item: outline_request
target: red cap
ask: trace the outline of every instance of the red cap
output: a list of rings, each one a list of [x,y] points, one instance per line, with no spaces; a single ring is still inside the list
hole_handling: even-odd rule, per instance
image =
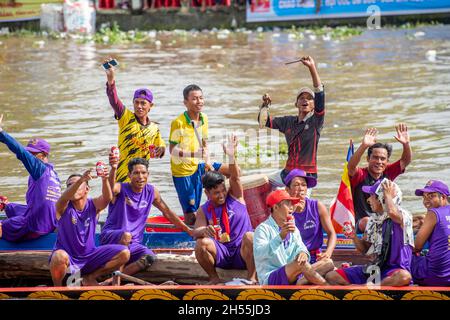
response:
[[[295,198],[290,196],[288,192],[282,189],[279,189],[272,192],[267,196],[266,200],[266,204],[267,206],[272,207],[280,202],[284,200],[289,200],[294,204],[298,203],[300,200],[299,198]]]

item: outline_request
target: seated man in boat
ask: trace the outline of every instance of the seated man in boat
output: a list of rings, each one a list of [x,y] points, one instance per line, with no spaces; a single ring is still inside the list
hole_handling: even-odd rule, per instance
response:
[[[158,127],[158,123],[150,120],[149,114],[154,105],[152,92],[148,89],[144,88],[135,90],[133,99],[134,113],[124,106],[117,94],[115,79],[115,70],[113,66],[109,64],[110,68],[106,70],[107,80],[107,87],[106,92],[111,106],[114,111],[119,127],[119,139],[118,143],[120,154],[120,159],[116,178],[118,182],[129,182],[127,164],[133,158],[141,157],[148,160],[151,158],[163,158],[165,151],[165,144]],[[108,64],[113,59],[109,59],[104,61]]]
[[[422,226],[424,222],[426,215],[421,213],[415,213],[417,214],[413,214],[413,230],[415,235],[416,235]]]
[[[3,115],[0,115],[0,142],[4,143],[16,156],[23,164],[30,175],[28,181],[28,189],[26,195],[26,205],[6,202],[3,207],[8,218],[0,223],[0,239],[16,242],[26,240],[38,238],[40,236],[53,232],[56,226],[55,204],[61,194],[60,180],[53,166],[49,161],[50,146],[48,142],[43,139],[31,139],[25,148],[6,132],[2,127],[2,123]]]
[[[123,271],[124,274],[132,275],[138,272],[149,268],[156,258],[155,254],[146,245],[142,244],[146,221],[151,209],[152,205],[159,209],[167,219],[179,228],[191,235],[192,231],[165,203],[156,187],[148,183],[148,179],[149,173],[148,169],[149,163],[146,159],[140,158],[131,159],[128,164],[129,176],[130,182],[126,183],[115,183],[115,175],[118,164],[118,160],[111,151],[109,155],[109,162],[111,167],[111,171],[109,180],[113,191],[113,198],[108,209],[108,215],[100,235],[101,244],[120,244],[128,246],[131,256],[129,261]]]
[[[333,253],[336,243],[336,233],[332,224],[330,215],[324,204],[317,200],[306,197],[307,189],[311,189],[316,186],[317,181],[314,177],[308,176],[302,169],[294,169],[285,177],[286,190],[291,197],[298,198],[301,200],[294,206],[293,218],[294,217],[296,226],[299,230],[303,241],[310,253],[310,262],[316,270],[323,262],[328,263]],[[328,236],[327,249],[323,252],[320,251],[323,244],[323,235],[324,229]]]
[[[308,176],[312,176],[317,178],[317,159],[318,147],[321,131],[323,127],[325,114],[325,99],[324,88],[319,76],[314,59],[310,56],[301,57],[300,62],[308,68],[312,79],[314,90],[306,87],[300,89],[296,96],[295,105],[299,115],[293,116],[271,117],[267,111],[272,99],[267,94],[263,96],[263,101],[258,118],[260,126],[265,126],[279,131],[285,135],[286,140],[288,147],[288,159],[284,168],[280,174],[280,182],[274,181],[281,187],[284,179],[290,171],[297,168],[306,172]]]
[[[79,272],[79,276],[82,277],[81,285],[98,285],[97,281],[98,277],[119,269],[130,259],[130,252],[126,246],[115,244],[96,247],[95,242],[95,235],[96,223],[100,212],[108,205],[112,198],[112,193],[108,178],[108,173],[106,167],[104,173],[101,177],[102,181],[102,194],[96,198],[87,198],[90,190],[88,181],[92,179],[91,170],[85,171],[83,175],[73,174],[66,180],[67,188],[56,204],[56,216],[58,220],[58,232],[55,247],[50,257],[50,270],[54,286],[62,286],[67,270],[72,274]]]
[[[255,268],[253,257],[253,230],[243,195],[243,189],[240,179],[239,168],[235,156],[238,141],[236,137],[232,136],[223,148],[229,159],[230,177],[228,191],[225,185],[225,177],[218,171],[207,171],[202,178],[203,185],[208,200],[198,209],[194,232],[196,240],[195,255],[197,260],[209,277],[210,284],[217,284],[222,282],[217,272],[216,267],[224,269],[247,269],[248,280],[256,282]]]
[[[415,252],[420,253],[423,248],[425,243],[429,241],[429,251],[425,256],[413,255],[411,269],[414,283],[421,285],[432,286],[450,286],[450,206],[448,200],[450,193],[448,186],[444,182],[437,180],[430,180],[424,188],[415,190],[415,195],[423,197],[423,204],[428,211],[426,215],[422,226],[418,232],[415,241]]]
[[[228,166],[215,162],[211,164],[209,158],[207,147],[208,131],[208,118],[203,111],[204,101],[202,89],[196,85],[192,84],[183,89],[184,104],[187,110],[171,122],[170,136],[169,136],[171,159],[171,169],[173,180],[175,186],[179,201],[183,210],[186,224],[194,225],[197,211],[201,202],[202,192],[202,182],[201,177],[206,171],[215,170],[228,176],[229,174]]]
[[[365,186],[361,189],[370,195],[368,200],[373,212],[369,219],[363,239],[359,239],[354,231],[349,233],[348,237],[352,238],[358,251],[374,258],[372,263],[366,266],[358,265],[329,272],[325,277],[330,284],[340,285],[359,284],[365,284],[374,279],[377,285],[379,280],[382,286],[408,286],[411,281],[410,267],[414,240],[411,214],[400,207],[402,195],[398,186],[388,179],[384,179],[371,186]]]
[[[363,186],[372,185],[379,180],[385,178],[395,180],[399,175],[403,173],[411,161],[412,157],[412,152],[410,144],[410,139],[406,124],[400,123],[396,125],[397,134],[394,138],[403,145],[403,152],[400,159],[393,163],[388,163],[392,152],[392,146],[388,144],[377,142],[377,130],[374,128],[367,129],[363,138],[361,144],[348,162],[348,172],[352,189],[354,207],[357,233],[363,233],[365,229],[371,210],[367,200],[369,196],[361,190]],[[367,158],[368,166],[364,168],[357,167],[363,155],[367,149]]]
[[[266,200],[267,206],[271,208],[271,214],[268,219],[258,225],[255,231],[253,248],[255,261],[259,284],[264,285],[290,285],[310,283],[318,285],[327,285],[326,280],[309,264],[310,256],[309,251],[303,242],[300,233],[293,220],[292,214],[295,206],[301,199],[292,197],[284,190],[279,189],[270,193]],[[324,259],[324,265],[322,266],[324,273],[333,270],[334,266],[330,259]]]

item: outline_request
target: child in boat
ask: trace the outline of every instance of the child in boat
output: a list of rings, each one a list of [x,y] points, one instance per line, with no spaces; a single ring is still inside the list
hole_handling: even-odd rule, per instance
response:
[[[306,56],[301,58],[300,62],[309,69],[313,84],[314,90],[306,87],[300,89],[296,96],[295,102],[295,106],[298,111],[298,115],[292,116],[273,117],[269,115],[267,106],[272,102],[268,94],[263,96],[263,106],[260,110],[258,120],[261,124],[269,128],[277,130],[284,134],[288,147],[288,159],[284,168],[280,174],[281,181],[277,182],[282,187],[284,179],[291,170],[296,169],[300,169],[306,172],[308,176],[317,177],[317,159],[318,145],[322,128],[323,128],[325,113],[325,99],[324,88],[319,76],[314,59],[310,56]],[[263,112],[267,113],[264,116]],[[263,119],[267,118],[265,122]]]
[[[419,254],[427,240],[429,243],[429,251],[425,256],[413,255],[411,269],[414,283],[429,286],[450,286],[450,206],[448,200],[450,193],[448,186],[444,182],[437,180],[430,180],[424,188],[415,190],[415,195],[423,197],[423,204],[428,211],[425,217],[423,224],[417,234],[415,241],[415,251]]]
[[[365,284],[373,278],[376,282],[380,281],[382,286],[406,286],[410,284],[411,280],[410,268],[414,239],[412,227],[412,218],[410,213],[400,207],[402,195],[399,187],[393,182],[387,179],[382,179],[372,186],[365,186],[361,189],[370,195],[368,201],[373,212],[369,219],[363,239],[359,239],[353,231],[349,236],[353,240],[358,251],[367,255],[372,255],[374,261],[366,266],[360,265],[329,272],[325,277],[330,284],[340,285],[359,284]],[[375,270],[375,274],[371,274],[371,270]]]
[[[25,148],[19,143],[2,128],[3,115],[0,115],[0,142],[4,143],[16,156],[22,163],[30,175],[28,181],[28,189],[26,195],[26,205],[4,202],[4,209],[8,218],[0,223],[0,238],[5,240],[17,242],[25,240],[34,239],[46,234],[53,232],[56,226],[55,205],[61,193],[60,181],[56,172],[53,166],[49,161],[50,146],[46,140],[38,138],[31,139]]]
[[[327,284],[324,278],[314,270],[309,262],[310,256],[308,249],[303,242],[299,231],[295,225],[292,215],[295,206],[301,199],[292,197],[284,190],[279,189],[269,194],[266,200],[267,206],[271,208],[271,214],[267,220],[258,225],[255,231],[253,248],[255,261],[259,284],[264,285],[293,285],[302,283],[303,276],[310,283],[318,285],[325,285]],[[327,267],[330,272],[334,267],[330,260]]]
[[[233,135],[229,140],[228,144],[223,146],[224,152],[228,155],[229,161],[230,177],[229,181],[230,185],[228,191],[225,185],[225,177],[217,171],[209,171],[203,176],[202,180],[208,200],[198,210],[195,224],[194,235],[196,239],[195,254],[198,262],[208,275],[210,284],[216,284],[222,282],[217,273],[216,267],[224,269],[247,269],[248,280],[256,282],[255,269],[253,255],[253,230],[243,196],[243,188],[240,180],[239,167],[236,161],[235,154],[237,150],[237,138]]]
[[[129,248],[131,256],[129,261],[123,271],[124,274],[132,275],[142,270],[148,269],[154,261],[156,257],[152,250],[142,244],[146,221],[151,209],[152,205],[159,209],[168,220],[184,231],[191,235],[192,230],[180,220],[180,219],[165,203],[156,187],[148,183],[148,179],[149,173],[148,169],[149,163],[146,159],[140,158],[131,159],[128,164],[128,175],[130,182],[126,183],[115,183],[115,176],[118,164],[118,160],[112,152],[109,153],[109,162],[111,167],[110,182],[113,193],[113,198],[108,209],[108,215],[100,235],[101,244],[120,244],[125,245]]]
[[[82,278],[81,285],[98,285],[97,278],[120,268],[130,259],[130,252],[126,246],[114,244],[96,247],[95,242],[95,232],[96,224],[99,214],[108,204],[112,198],[112,194],[108,179],[108,173],[106,167],[101,179],[102,179],[102,194],[96,198],[88,198],[89,188],[88,181],[92,179],[91,170],[85,171],[83,175],[77,174],[72,175],[66,180],[67,188],[56,204],[56,215],[58,222],[57,240],[53,251],[50,257],[50,270],[54,286],[62,286],[65,275],[69,269],[71,274],[79,273]]]
[[[287,193],[292,197],[301,199],[294,207],[293,218],[294,216],[296,226],[300,232],[303,241],[310,253],[310,262],[315,270],[319,272],[322,276],[330,270],[326,268],[322,271],[322,265],[332,263],[331,257],[336,245],[336,233],[332,224],[330,215],[326,207],[319,201],[306,197],[307,190],[316,187],[317,181],[314,177],[308,176],[302,169],[293,169],[286,177],[284,181]],[[320,252],[323,244],[323,230],[327,233],[328,237],[327,248],[324,252]]]
[[[118,144],[120,152],[120,159],[117,171],[117,182],[129,182],[127,164],[133,158],[141,157],[148,160],[151,158],[163,158],[165,151],[165,144],[158,127],[158,123],[154,122],[149,119],[149,113],[154,105],[152,92],[148,89],[144,88],[136,90],[133,98],[134,112],[132,112],[123,105],[117,94],[115,79],[115,70],[113,66],[109,64],[110,68],[106,70],[107,80],[107,87],[106,91],[110,104],[114,111],[119,127],[119,139]],[[112,60],[109,59],[104,61],[108,63]]]
[[[192,84],[183,89],[184,104],[187,110],[171,122],[171,127],[169,140],[170,144],[171,162],[171,169],[173,180],[175,186],[179,201],[183,210],[186,224],[194,225],[197,211],[201,202],[202,190],[202,183],[201,178],[204,173],[209,170],[215,170],[228,176],[229,174],[228,166],[216,162],[210,163],[207,149],[208,129],[208,119],[205,113],[202,112],[204,104],[203,92],[199,86]]]

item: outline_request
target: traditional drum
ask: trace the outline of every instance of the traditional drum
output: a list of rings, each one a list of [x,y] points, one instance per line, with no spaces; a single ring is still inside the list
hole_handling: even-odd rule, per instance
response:
[[[266,207],[265,201],[268,194],[272,191],[272,187],[267,176],[263,174],[255,174],[257,175],[252,175],[241,177],[241,182],[243,186],[244,190],[244,198],[253,228],[256,228],[259,224],[267,219],[270,214],[270,210]]]

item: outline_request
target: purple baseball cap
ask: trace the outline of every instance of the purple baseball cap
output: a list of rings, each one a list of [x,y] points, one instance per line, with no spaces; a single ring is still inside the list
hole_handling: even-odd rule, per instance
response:
[[[378,190],[382,181],[382,179],[379,180],[374,183],[376,184],[371,185],[367,185],[362,187],[362,191],[371,195],[380,195],[380,191]]]
[[[150,90],[145,88],[140,88],[142,89],[138,89],[135,91],[133,101],[138,98],[141,98],[146,100],[151,103],[152,103],[153,99],[153,95],[151,91]]]
[[[447,196],[449,196],[450,194],[448,186],[443,182],[439,180],[431,180],[426,183],[426,184],[424,188],[415,190],[415,195],[418,196],[422,196],[424,192],[425,193],[428,193],[437,192]]]
[[[50,152],[50,145],[46,140],[38,138],[34,138],[30,140],[25,148],[28,151],[32,153],[38,153],[42,152],[48,155]]]
[[[289,186],[292,180],[296,177],[301,177],[305,179],[307,184],[308,189],[309,188],[312,188],[316,186],[317,182],[317,180],[313,177],[307,176],[305,172],[306,171],[304,171],[300,169],[292,169],[285,178],[284,180],[284,184],[287,186]]]

